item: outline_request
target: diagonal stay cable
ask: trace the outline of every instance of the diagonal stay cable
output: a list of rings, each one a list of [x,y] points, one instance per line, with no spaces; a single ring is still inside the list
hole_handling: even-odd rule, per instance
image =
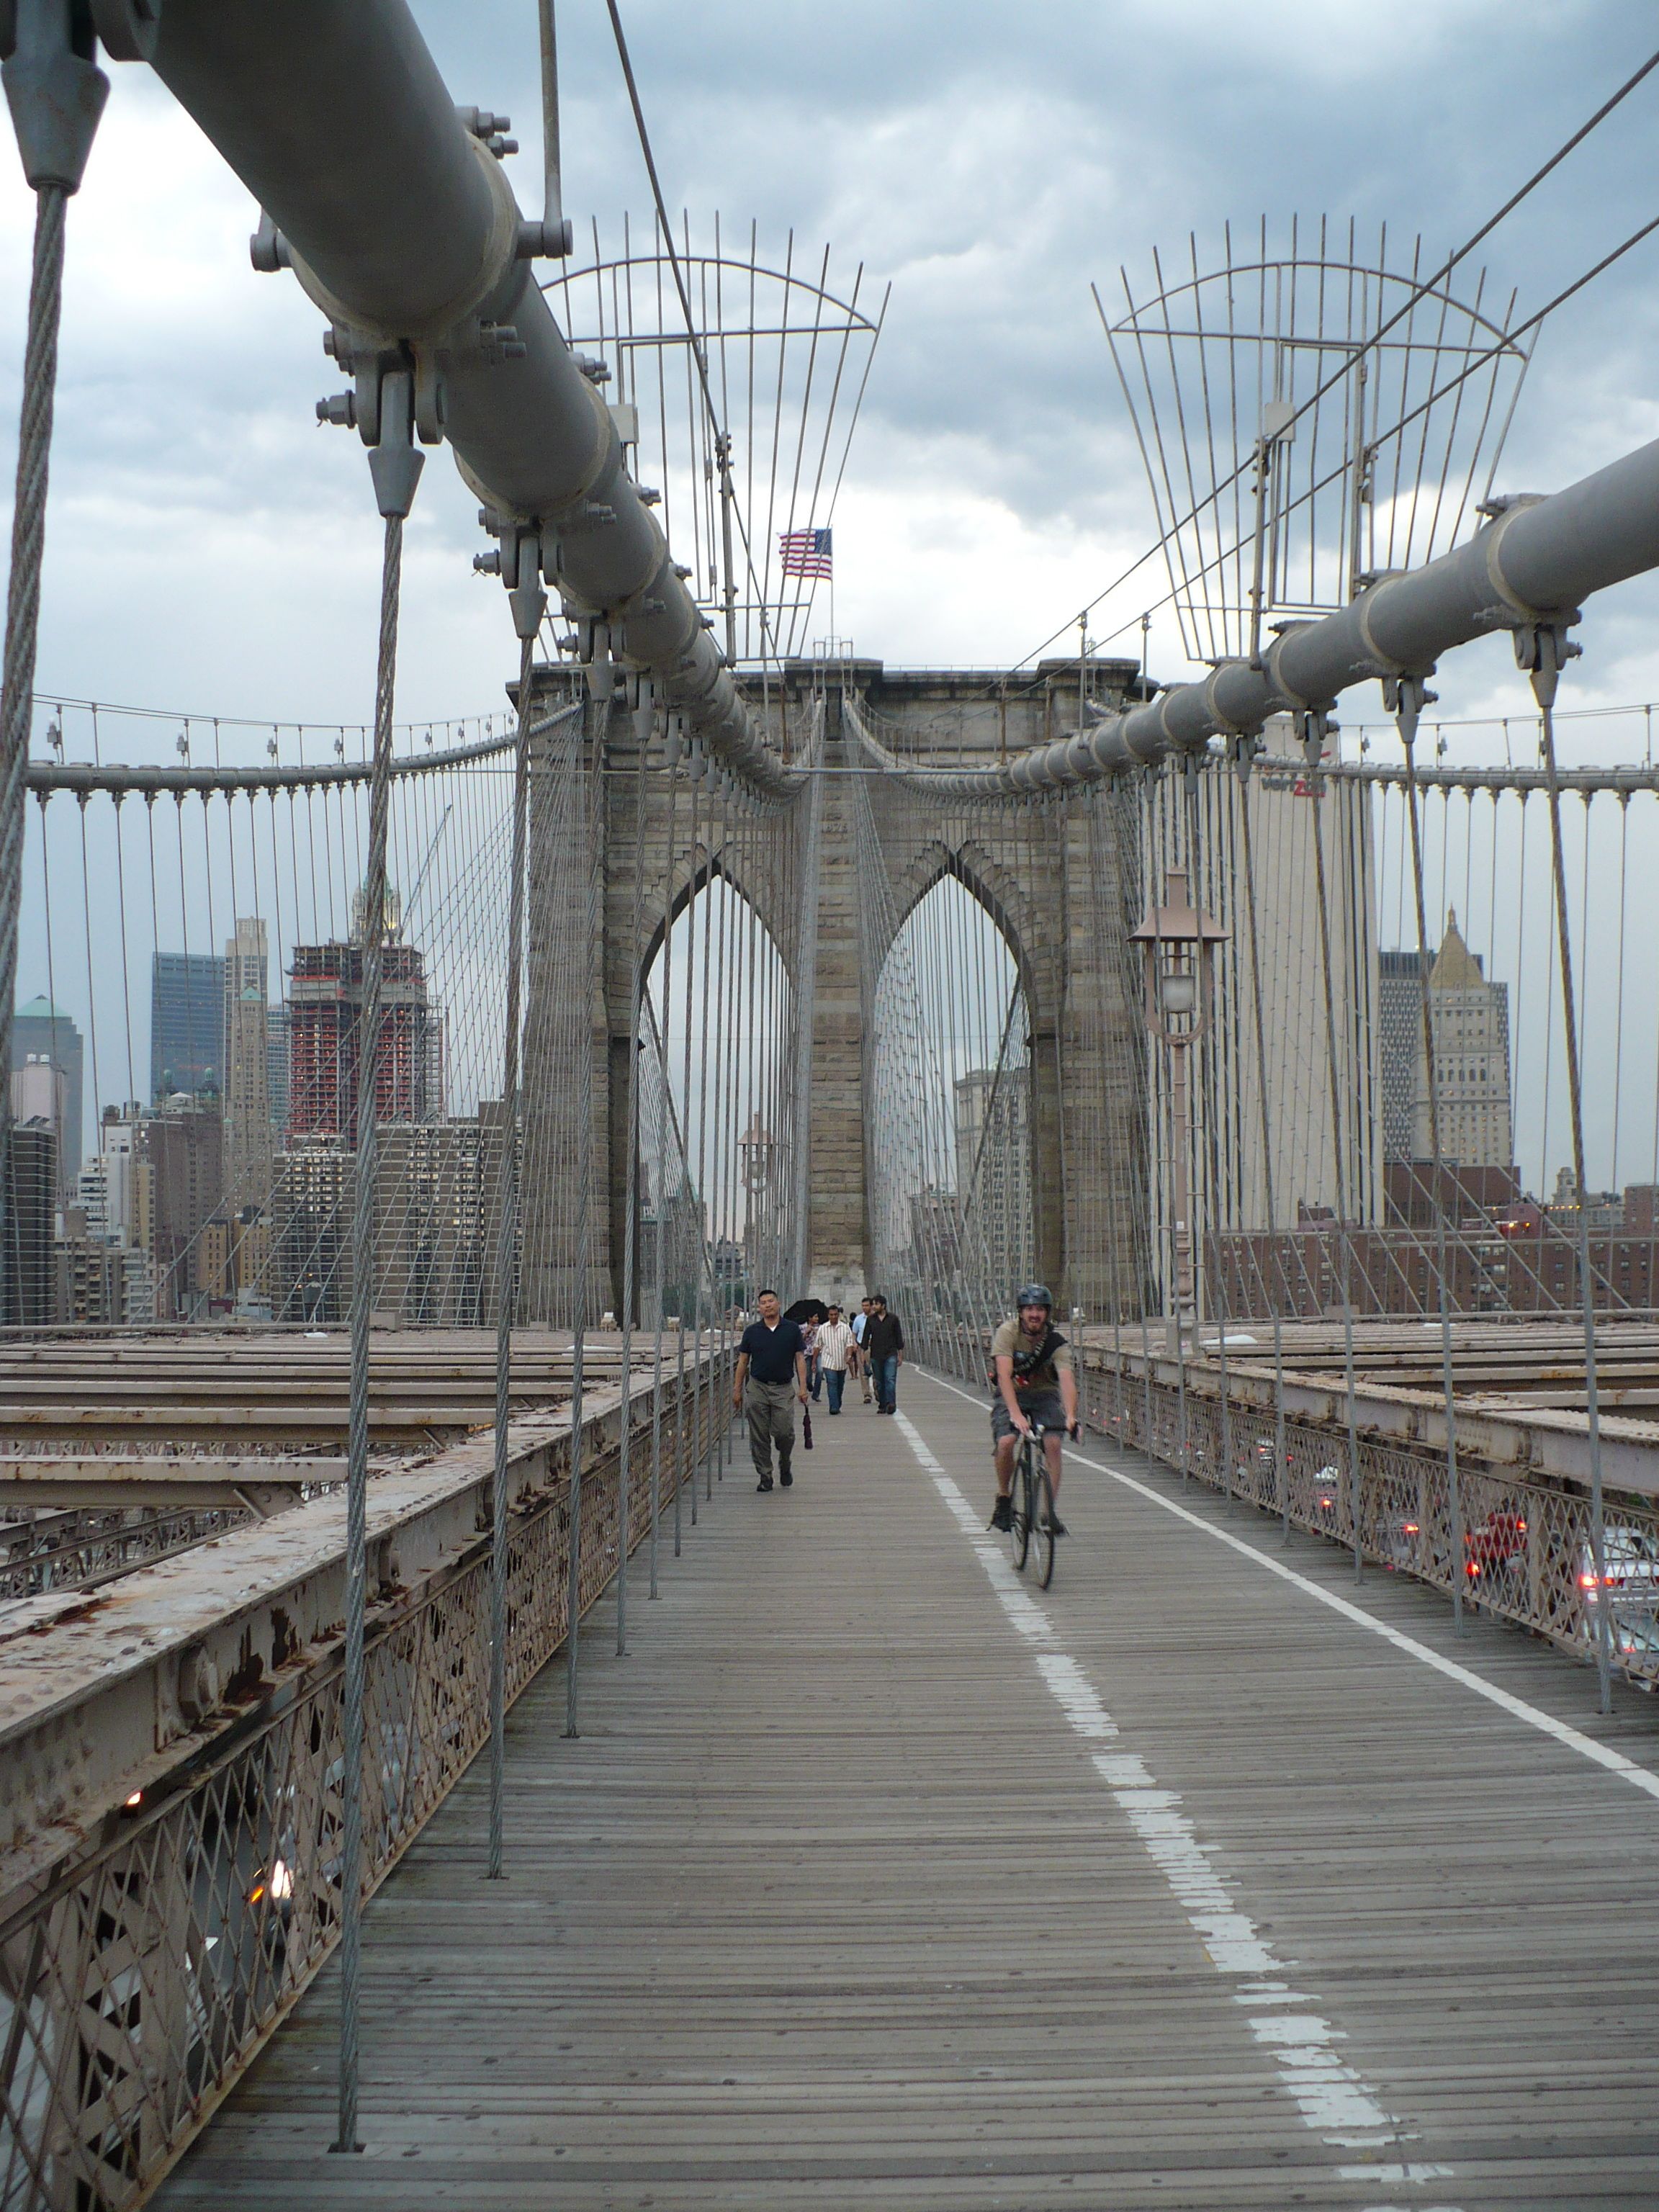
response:
[[[1371,349],[1520,205],[1659,65],[1659,51],[1656,51],[1612,93],[1606,100],[1427,278],[1412,283],[1402,303],[1371,333],[1352,358]],[[1644,237],[1656,226],[1649,223],[1561,294],[1532,321],[1536,323]],[[1153,546],[1087,604],[1084,613],[1091,611],[1160,550]],[[1297,410],[1297,421],[1350,370],[1346,363],[1318,385]],[[1014,665],[1020,668],[1069,632],[1077,617],[1072,617]],[[1254,453],[1240,461],[1230,477],[1214,489],[1219,494],[1253,465]],[[1510,343],[1530,325],[1523,325],[1508,335]],[[1188,513],[1182,523],[1190,523],[1195,517]]]
[[[1463,366],[1390,426],[1388,437],[1395,438],[1415,421],[1490,364],[1499,354],[1514,349],[1517,341],[1538,330],[1551,315],[1659,228],[1659,216],[1645,222],[1533,313]],[[1089,603],[1083,613],[1090,612],[1162,550],[1162,539],[1151,546]],[[1336,465],[1285,506],[1285,514],[1294,514],[1345,472],[1346,461]],[[1106,645],[1134,628],[1142,618],[1138,613],[1094,642]],[[1217,556],[1195,573],[1191,580],[1196,583],[1223,568],[1224,559]],[[1175,603],[1178,593],[1174,586],[1151,605],[1160,607]],[[1069,622],[1034,650],[1037,653],[1070,631]]]
[[[617,0],[606,2],[659,222],[687,331],[689,345],[704,403],[720,451],[730,452],[727,433],[716,405],[702,342],[695,320],[681,260],[674,241],[628,46]],[[732,505],[750,588],[753,592],[766,653],[782,673],[782,659],[768,620],[766,606],[756,572],[745,519],[735,500]]]

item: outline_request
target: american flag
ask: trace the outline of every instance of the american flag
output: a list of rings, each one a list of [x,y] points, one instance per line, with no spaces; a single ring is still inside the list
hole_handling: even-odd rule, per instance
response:
[[[811,528],[780,532],[779,541],[782,575],[829,579],[832,577],[832,530]]]

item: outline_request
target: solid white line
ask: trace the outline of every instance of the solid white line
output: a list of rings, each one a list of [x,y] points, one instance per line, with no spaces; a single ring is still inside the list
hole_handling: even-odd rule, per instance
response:
[[[1394,1646],[1652,1797],[1659,1800],[1659,1774],[1491,1682],[1380,1620],[1362,1608],[1113,1466],[1072,1449],[1072,1456],[1080,1464],[1097,1471],[1304,1593],[1349,1621],[1361,1626]],[[981,1403],[972,1394],[930,1373],[927,1378],[971,1403]]]
[[[896,1423],[975,1553],[1009,1621],[1028,1643],[1037,1671],[1074,1732],[1087,1743],[1113,1742],[1117,1748],[1093,1753],[1093,1765],[1181,1908],[1212,1965],[1223,1975],[1243,1977],[1234,1993],[1251,2037],[1268,2055],[1306,2125],[1334,2148],[1376,2152],[1401,2148],[1408,2133],[1335,2049],[1346,2034],[1310,2008],[1320,2001],[1278,1978],[1285,1966],[1237,1904],[1175,1792],[1159,1789],[1139,1756],[1121,1747],[1119,1730],[1079,1662],[1056,1645],[1049,1615],[1018,1579],[1000,1543],[982,1529],[977,1513],[906,1414],[899,1413]],[[1449,2173],[1442,2165],[1376,2161],[1340,2167],[1338,2179],[1419,2183]]]

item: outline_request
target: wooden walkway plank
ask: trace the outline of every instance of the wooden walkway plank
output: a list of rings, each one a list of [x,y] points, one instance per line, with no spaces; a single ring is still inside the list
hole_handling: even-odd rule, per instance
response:
[[[584,1636],[583,1736],[562,1738],[563,1669],[555,1666],[514,1709],[508,1758],[508,1881],[483,1881],[484,1773],[474,1770],[367,1916],[362,2158],[332,2158],[335,1981],[319,1983],[155,2203],[315,2212],[392,2204],[576,2212],[609,2206],[981,2212],[981,2208],[1413,2208],[1658,2206],[1659,1804],[1214,1540],[1226,1528],[1324,1587],[1350,1590],[1340,1554],[1308,1538],[1279,1554],[1274,1526],[1137,1463],[1117,1462],[1205,1526],[1073,1462],[1065,1486],[1067,1537],[1036,1640],[1011,1620],[996,1579],[909,1442],[908,1423],[981,1520],[990,1503],[983,1408],[907,1370],[904,1425],[863,1410],[819,1420],[793,1492],[759,1498],[740,1458],[649,1605],[635,1560],[629,1657],[614,1658],[603,1612]],[[1433,1592],[1373,1575],[1362,1601],[1376,1616],[1649,1765],[1659,1750],[1659,1713],[1635,1692],[1596,1723],[1589,1677],[1547,1649],[1484,1622],[1458,1644]],[[1283,1964],[1283,1976],[1218,1972],[1194,1929],[1207,1869]],[[1400,2125],[1395,2140],[1344,2147],[1297,2108],[1338,2064]],[[1164,1810],[1111,1786],[1096,1756],[1142,1761]],[[1261,2021],[1318,2021],[1315,2048],[1288,2068]],[[1186,1822],[1193,1855],[1159,1863],[1157,1820]],[[1091,1740],[1066,1717],[1081,1715],[1103,1708],[1119,1734]]]

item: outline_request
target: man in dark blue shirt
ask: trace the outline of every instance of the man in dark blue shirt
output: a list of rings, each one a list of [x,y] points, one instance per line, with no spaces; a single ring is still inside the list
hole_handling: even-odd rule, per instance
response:
[[[808,1402],[804,1336],[799,1324],[781,1317],[780,1302],[774,1291],[762,1291],[757,1300],[760,1320],[749,1325],[740,1340],[733,1395],[733,1407],[746,1413],[752,1461],[758,1474],[757,1491],[766,1493],[773,1489],[772,1452],[775,1444],[779,1481],[782,1487],[793,1486],[791,1462],[794,1441],[793,1401]]]

